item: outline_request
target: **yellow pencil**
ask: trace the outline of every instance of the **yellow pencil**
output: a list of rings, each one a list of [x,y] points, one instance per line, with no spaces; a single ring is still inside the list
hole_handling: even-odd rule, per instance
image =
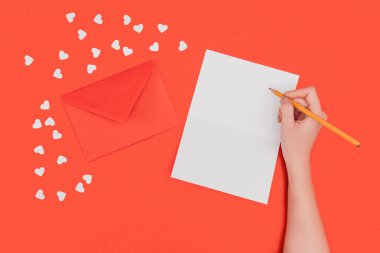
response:
[[[295,108],[302,112],[306,115],[320,123],[322,125],[326,127],[330,130],[343,138],[357,147],[361,146],[360,145],[360,142],[341,130],[336,127],[330,123],[318,116],[312,112],[295,101],[289,98],[290,101]],[[281,98],[286,96],[277,90],[270,88],[269,88],[276,96],[277,96]]]

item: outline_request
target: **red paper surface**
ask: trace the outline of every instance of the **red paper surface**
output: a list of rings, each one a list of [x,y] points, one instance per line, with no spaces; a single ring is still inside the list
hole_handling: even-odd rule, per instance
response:
[[[93,160],[119,149],[126,147],[170,129],[178,125],[177,117],[158,68],[153,61],[149,61],[74,91],[62,96],[62,100],[65,106],[66,111],[73,127],[84,154],[89,161]]]

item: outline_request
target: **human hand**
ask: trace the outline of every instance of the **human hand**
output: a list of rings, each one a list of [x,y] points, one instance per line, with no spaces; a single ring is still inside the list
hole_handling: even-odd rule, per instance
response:
[[[306,116],[306,115],[294,108],[288,98],[292,99],[324,119],[327,119],[327,115],[322,111],[318,96],[314,87],[309,87],[300,89],[283,93],[286,97],[281,99],[281,104],[278,115],[278,121],[281,122],[281,145],[282,151],[288,170],[288,174],[299,167],[308,167],[309,163],[310,153],[315,140],[320,130],[321,125],[313,119]]]

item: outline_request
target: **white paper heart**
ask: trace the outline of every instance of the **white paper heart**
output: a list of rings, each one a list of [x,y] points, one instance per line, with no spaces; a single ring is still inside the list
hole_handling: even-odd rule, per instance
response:
[[[42,189],[39,189],[36,193],[35,197],[40,200],[44,200],[45,198],[45,196]]]
[[[63,202],[66,196],[66,193],[62,191],[57,191],[57,194],[58,200],[62,202],[62,200]]]
[[[149,47],[150,51],[157,52],[159,51],[159,46],[158,42],[155,42]]]
[[[119,50],[120,49],[119,40],[114,40],[112,44],[111,45],[112,48],[116,50]]]
[[[41,123],[40,119],[35,119],[35,120],[32,126],[33,129],[38,129],[42,127],[42,123]]]
[[[36,168],[34,171],[36,175],[41,176],[44,174],[45,170],[45,168],[43,167],[39,167],[41,168]]]
[[[162,33],[163,33],[168,29],[168,25],[162,24],[158,24],[158,30]]]
[[[96,65],[90,64],[87,65],[87,70],[88,74],[92,74],[97,68]]]
[[[62,79],[63,76],[61,72],[61,69],[58,68],[54,71],[53,76],[54,77],[58,79]]]
[[[53,118],[51,117],[50,117],[46,119],[45,122],[45,126],[54,126],[55,124],[55,122]]]
[[[27,55],[25,55],[24,58],[25,64],[26,66],[30,66],[33,62],[34,60],[31,56]]]
[[[100,49],[96,48],[92,48],[91,51],[94,58],[96,58],[100,55],[101,51]]]
[[[78,36],[79,40],[83,40],[86,36],[87,34],[84,30],[80,29],[78,31]]]
[[[73,22],[75,17],[75,13],[73,12],[69,13],[67,13],[66,16],[67,21],[70,23],[72,23]]]
[[[52,138],[55,140],[60,139],[62,138],[62,134],[57,130],[53,130],[52,134]]]
[[[129,55],[133,54],[133,49],[129,48],[126,46],[124,47],[123,48],[123,52],[125,56],[129,56]]]
[[[61,164],[67,163],[68,159],[64,156],[63,155],[59,155],[57,159],[57,164],[59,165],[63,165]]]
[[[75,188],[76,191],[82,193],[83,193],[85,189],[84,190],[83,182],[82,184],[81,182],[77,184]]]
[[[131,21],[131,20],[130,16],[126,15],[124,15],[123,19],[124,17],[124,25],[128,25]]]
[[[92,181],[92,175],[83,175],[83,177],[82,177],[84,181],[88,184],[90,184]]]
[[[43,110],[49,110],[50,108],[50,104],[48,100],[44,100],[44,102],[40,105],[40,109]]]
[[[184,41],[180,41],[179,44],[178,50],[181,51],[182,51],[186,50],[188,46],[187,45]]]
[[[133,30],[138,33],[141,33],[143,29],[143,24],[138,24],[140,25],[135,25],[133,26]]]
[[[36,153],[42,155],[44,154],[44,149],[42,145],[40,145],[36,147],[35,146],[34,151]]]
[[[62,50],[60,50],[59,53],[59,59],[61,60],[65,60],[69,58],[69,55],[65,52]]]
[[[94,21],[95,23],[100,25],[103,24],[102,15],[101,14],[97,14],[94,19]]]

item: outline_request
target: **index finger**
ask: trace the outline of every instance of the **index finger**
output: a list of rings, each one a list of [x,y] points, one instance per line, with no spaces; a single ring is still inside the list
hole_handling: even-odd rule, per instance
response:
[[[320,112],[322,111],[320,103],[315,87],[308,87],[304,88],[285,92],[284,95],[292,99],[300,98],[304,98],[309,105],[310,110],[314,112]]]

